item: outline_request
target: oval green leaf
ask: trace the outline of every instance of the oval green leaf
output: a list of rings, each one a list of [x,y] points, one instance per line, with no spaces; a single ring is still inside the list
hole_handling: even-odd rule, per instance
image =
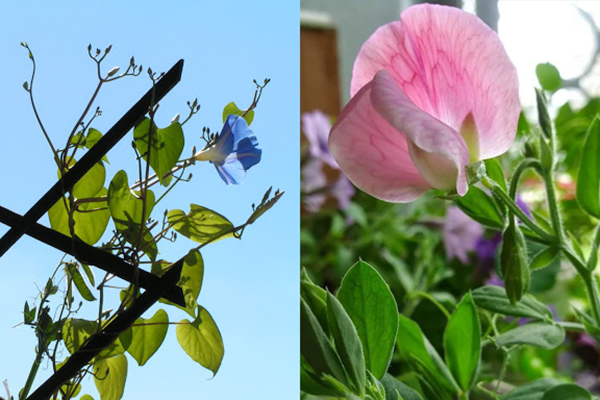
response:
[[[495,338],[495,342],[500,347],[505,347],[515,345],[527,345],[547,349],[552,349],[557,347],[562,344],[565,338],[565,331],[561,326],[542,322],[533,322],[528,324],[519,326],[513,329],[503,333]]]
[[[204,270],[203,258],[198,250],[192,249],[185,257],[179,281],[177,285],[181,287],[183,291],[186,304],[185,308],[164,299],[160,299],[159,302],[172,305],[185,311],[192,317],[195,318],[196,314],[195,310],[197,305],[197,300],[202,286]],[[160,275],[163,267],[167,267],[172,264],[161,261],[152,264],[152,273]]]
[[[544,319],[552,319],[552,314],[548,308],[543,304],[530,295],[525,295],[518,304],[511,304],[503,287],[489,285],[478,288],[472,292],[472,298],[477,306],[489,311],[505,315],[530,318],[543,320]]]
[[[466,214],[474,220],[486,226],[496,229],[503,229],[504,225],[504,220],[500,211],[494,199],[488,195],[482,190],[472,185],[465,196],[458,196],[454,199],[458,207]]]
[[[480,360],[480,342],[481,330],[476,308],[470,293],[467,293],[458,305],[448,322],[444,335],[444,343],[446,358],[446,362],[456,381],[465,393],[471,388]]]
[[[536,70],[535,70],[537,78],[542,88],[547,91],[554,92],[562,87],[562,79],[558,70],[553,64],[549,63],[541,63],[536,66]]]
[[[557,385],[550,388],[543,394],[542,400],[592,400],[592,396],[587,390],[582,387],[575,384],[566,383],[566,384]]]
[[[197,318],[192,322],[185,319],[180,322],[177,326],[176,331],[178,342],[186,353],[196,362],[216,374],[221,364],[224,354],[224,347],[221,335],[217,326],[212,317],[206,309],[199,305],[197,309],[198,313]]]
[[[524,385],[517,388],[513,390],[507,394],[500,397],[501,400],[541,400],[543,396],[545,391],[554,386],[562,383],[563,382],[556,379],[550,378],[543,378]]]
[[[390,362],[398,329],[398,310],[394,297],[386,283],[375,269],[363,261],[358,261],[347,273],[343,279],[337,296],[352,320],[357,330],[362,343],[367,368],[377,379],[381,379],[387,370]]]
[[[330,330],[334,339],[335,347],[349,378],[354,393],[363,397],[366,383],[366,375],[365,362],[362,345],[356,329],[351,319],[338,299],[329,293],[327,293],[327,305]]]

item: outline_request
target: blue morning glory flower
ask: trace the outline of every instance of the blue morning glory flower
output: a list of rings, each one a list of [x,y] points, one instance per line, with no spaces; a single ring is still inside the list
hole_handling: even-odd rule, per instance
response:
[[[220,176],[227,185],[243,183],[247,170],[260,162],[262,154],[262,150],[259,146],[257,139],[249,128],[244,118],[232,114],[227,116],[222,132],[214,145],[204,150],[197,153],[194,158],[200,161],[209,161],[214,164]]]

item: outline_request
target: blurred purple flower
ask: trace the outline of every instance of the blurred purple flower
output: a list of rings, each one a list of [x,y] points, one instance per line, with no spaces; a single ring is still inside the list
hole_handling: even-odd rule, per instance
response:
[[[490,285],[504,287],[504,283],[503,281],[496,273],[492,272],[489,279],[486,282],[485,280],[485,285]]]
[[[331,194],[336,198],[338,203],[338,207],[342,210],[346,209],[350,206],[351,200],[355,193],[355,189],[353,185],[346,176],[340,173],[340,177],[336,183],[333,186],[331,190]]]
[[[464,264],[469,263],[468,253],[475,250],[476,241],[483,235],[483,229],[481,225],[473,220],[456,207],[448,207],[442,233],[443,235],[445,250],[447,259],[458,258]]]
[[[339,169],[339,166],[329,151],[328,142],[329,133],[332,126],[330,118],[325,114],[318,110],[305,113],[301,115],[302,130],[309,142],[309,152],[312,157],[320,159],[333,168]]]
[[[317,158],[311,158],[303,165],[302,170],[301,191],[306,194],[303,197],[306,210],[310,212],[318,212],[325,202],[327,197],[324,192],[312,193],[326,186],[327,184],[327,180],[325,175],[322,170],[323,163],[321,159]]]

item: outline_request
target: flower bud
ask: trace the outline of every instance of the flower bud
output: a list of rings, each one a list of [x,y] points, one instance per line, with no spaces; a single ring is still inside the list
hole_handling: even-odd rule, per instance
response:
[[[178,123],[179,121],[180,115],[178,112],[173,118],[171,122],[171,124]]]
[[[527,292],[530,282],[530,273],[527,261],[527,249],[525,239],[521,231],[518,227],[513,216],[512,220],[504,232],[500,259],[501,269],[508,299],[514,304],[521,300],[522,296]]]
[[[108,72],[107,77],[108,78],[109,78],[115,75],[120,69],[119,67],[115,67],[113,68]]]

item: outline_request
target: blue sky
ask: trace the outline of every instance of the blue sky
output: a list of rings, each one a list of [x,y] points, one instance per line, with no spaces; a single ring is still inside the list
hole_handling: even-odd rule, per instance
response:
[[[31,64],[19,42],[28,41],[39,65],[34,89],[38,109],[54,143],[62,145],[96,86],[95,64],[87,57],[87,44],[103,49],[111,43],[114,47],[104,63],[104,73],[118,65],[124,70],[133,54],[137,62],[156,71],[166,71],[181,58],[185,59],[182,82],[161,102],[156,124],[166,126],[177,112],[186,115],[186,101],[198,98],[202,110],[184,128],[186,139],[184,157],[191,153],[192,144],[201,147],[200,135],[203,125],[220,130],[222,109],[230,100],[245,108],[252,99],[255,79],[271,78],[251,126],[264,150],[262,162],[249,171],[244,185],[227,187],[209,163],[195,165],[192,182],[177,186],[155,212],[159,219],[164,208],[188,209],[190,203],[200,204],[226,215],[235,224],[244,222],[269,185],[287,192],[272,210],[247,229],[242,240],[228,239],[204,248],[205,276],[199,302],[210,311],[219,326],[225,342],[225,359],[216,377],[192,361],[179,346],[172,326],[160,351],[142,368],[130,357],[125,398],[222,399],[282,399],[296,397],[299,390],[298,374],[299,320],[298,316],[299,198],[298,122],[299,118],[299,5],[297,1],[157,2],[106,2],[31,3],[2,3],[0,9],[0,167],[3,173],[0,204],[22,214],[56,181],[56,170],[48,147],[35,121],[23,83],[30,78]],[[25,237],[0,260],[0,380],[7,380],[14,396],[23,385],[34,357],[35,336],[28,327],[12,327],[21,322],[24,301],[34,302],[36,287],[45,284],[62,254]],[[92,126],[104,133],[150,86],[146,73],[139,77],[120,80],[104,87],[96,101],[104,113]],[[108,178],[121,169],[135,173],[130,134],[109,153]],[[175,244],[163,243],[160,257],[175,261],[195,245],[182,236]],[[43,363],[35,388],[50,374],[50,365]],[[85,380],[83,393],[90,393],[98,400],[92,379]],[[179,321],[187,316],[176,309],[168,310],[172,321]],[[88,306],[95,314],[97,302]],[[39,221],[49,226],[47,216]],[[0,225],[0,235],[8,230]]]

